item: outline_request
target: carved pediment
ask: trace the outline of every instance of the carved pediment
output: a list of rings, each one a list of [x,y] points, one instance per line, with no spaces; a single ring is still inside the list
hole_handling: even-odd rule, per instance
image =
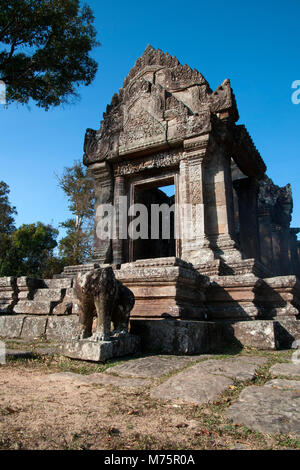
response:
[[[176,58],[148,46],[131,70],[118,94],[114,95],[111,103],[107,108],[99,131],[87,130],[84,148],[85,153],[84,160],[86,164],[105,159],[115,159],[119,156],[134,152],[139,152],[146,148],[161,148],[176,145],[182,145],[184,139],[197,136],[211,131],[212,114],[221,119],[225,116],[235,120],[238,118],[234,96],[228,79],[213,93],[205,78],[196,70],[185,65],[181,65]]]
[[[166,124],[161,117],[159,120],[155,115],[155,107],[153,106],[153,102],[150,97],[147,99],[135,101],[133,105],[129,108],[125,110],[124,125],[123,130],[120,134],[119,139],[119,154],[126,153],[131,150],[141,148],[152,145],[166,142]]]

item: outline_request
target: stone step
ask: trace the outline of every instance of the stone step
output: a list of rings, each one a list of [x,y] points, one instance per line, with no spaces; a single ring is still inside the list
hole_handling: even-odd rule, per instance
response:
[[[49,301],[21,300],[16,304],[14,308],[14,312],[18,314],[44,315],[48,315],[52,313],[52,310],[55,304],[55,302]]]
[[[44,288],[42,289],[38,289],[34,295],[34,301],[48,301],[59,302],[63,299],[66,289],[62,289]]]
[[[45,279],[44,282],[44,286],[49,289],[62,289],[71,288],[73,284],[73,280],[70,278],[61,278],[57,279]]]

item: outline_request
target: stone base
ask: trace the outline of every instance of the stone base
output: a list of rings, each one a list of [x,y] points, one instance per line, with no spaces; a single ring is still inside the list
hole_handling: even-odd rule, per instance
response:
[[[141,339],[142,351],[148,353],[186,355],[213,353],[221,353],[234,346],[239,348],[248,347],[264,350],[272,350],[287,349],[291,348],[294,341],[300,338],[300,321],[291,319],[271,320],[227,321],[214,322],[202,321],[166,320],[131,320],[131,332],[139,335]]]
[[[233,262],[229,265],[220,259],[216,259],[207,263],[195,263],[195,268],[200,274],[208,276],[237,276],[247,274],[252,274],[258,277],[262,278],[271,276],[270,271],[263,265],[255,259],[242,259],[237,262]]]
[[[264,279],[259,278],[253,274],[245,274],[236,276],[210,276],[210,284],[206,292],[206,301],[205,305],[208,313],[207,320],[251,320],[255,319],[264,320],[290,318],[294,320],[299,317],[300,307],[300,284],[298,279],[294,276],[280,276]]]
[[[131,263],[123,264],[119,270],[115,270],[116,278],[119,280],[132,291],[135,297],[135,305],[131,313],[131,318],[155,318],[168,317],[187,319],[195,319],[199,320],[206,319],[206,308],[204,305],[205,297],[204,292],[209,283],[208,278],[199,274],[191,264],[174,257],[163,258],[139,260]]]
[[[70,358],[96,362],[100,362],[108,360],[108,359],[120,357],[133,354],[139,351],[140,347],[140,340],[139,336],[129,334],[115,338],[111,338],[111,341],[104,341],[102,342],[92,341],[88,339],[82,340],[72,340],[62,345],[60,349],[62,354]]]

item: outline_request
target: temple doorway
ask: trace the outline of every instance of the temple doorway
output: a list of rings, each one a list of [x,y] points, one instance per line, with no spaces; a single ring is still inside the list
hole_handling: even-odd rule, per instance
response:
[[[130,261],[135,261],[141,259],[171,257],[176,256],[175,223],[175,186],[174,177],[161,180],[144,181],[133,185],[131,193],[131,201],[133,201],[135,207],[129,219],[131,225],[130,236]],[[141,237],[137,238],[139,232]]]

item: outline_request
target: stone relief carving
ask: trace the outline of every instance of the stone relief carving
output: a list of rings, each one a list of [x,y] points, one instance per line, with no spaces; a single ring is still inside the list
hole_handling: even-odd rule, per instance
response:
[[[174,150],[173,151],[169,151],[158,153],[149,157],[128,162],[124,161],[119,163],[115,165],[114,170],[115,177],[116,176],[131,175],[146,170],[176,166],[180,161],[183,156],[183,151]]]
[[[140,57],[124,82],[123,86],[113,98],[107,109],[99,131],[87,130],[85,142],[85,163],[88,165],[96,161],[115,159],[120,155],[136,151],[140,151],[149,144],[156,145],[182,143],[184,139],[197,136],[213,130],[215,120],[230,119],[234,122],[239,118],[234,97],[229,80],[225,80],[213,93],[205,79],[198,71],[185,65],[181,65],[176,58],[148,46],[143,55]],[[258,157],[254,148],[248,145],[254,159]],[[241,130],[234,135],[239,143]]]

